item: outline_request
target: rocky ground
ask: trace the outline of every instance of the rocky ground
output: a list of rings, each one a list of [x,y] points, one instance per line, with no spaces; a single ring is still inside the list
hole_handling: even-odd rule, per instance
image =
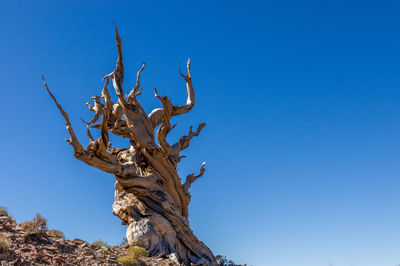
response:
[[[9,265],[119,265],[117,261],[121,256],[125,256],[127,252],[127,247],[113,246],[109,246],[101,244],[91,244],[82,240],[69,240],[63,237],[58,237],[48,233],[32,234],[28,234],[12,217],[6,216],[0,216],[0,235],[3,246],[0,245],[0,266]],[[137,257],[137,265],[165,265],[174,266],[179,264],[175,258],[166,259],[150,257]]]

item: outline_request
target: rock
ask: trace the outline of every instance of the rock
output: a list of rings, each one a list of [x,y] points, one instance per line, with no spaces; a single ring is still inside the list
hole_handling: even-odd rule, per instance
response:
[[[25,246],[27,247],[22,247],[20,250],[24,252],[30,252],[31,251],[31,247],[29,246]]]
[[[81,253],[86,256],[92,255],[92,251],[88,250],[86,250]]]
[[[45,247],[45,249],[55,252],[59,249],[58,248],[53,246],[47,246],[49,247]]]
[[[80,245],[79,244],[79,248],[82,248],[80,249],[87,247],[89,247],[89,244],[86,242],[84,243]]]

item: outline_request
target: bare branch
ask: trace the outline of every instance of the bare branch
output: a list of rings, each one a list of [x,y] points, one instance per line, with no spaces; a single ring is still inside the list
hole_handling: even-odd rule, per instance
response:
[[[122,169],[121,165],[104,160],[104,159],[92,154],[92,152],[88,151],[83,148],[75,134],[70,121],[67,113],[63,109],[49,89],[43,75],[42,74],[42,78],[44,82],[45,87],[47,91],[53,100],[59,110],[63,116],[66,123],[66,127],[70,135],[70,139],[66,140],[73,146],[74,152],[74,156],[78,159],[105,172],[116,174],[120,174]]]
[[[195,175],[196,174],[191,174],[186,177],[186,181],[183,185],[184,190],[186,191],[190,188],[192,183],[194,182],[205,173],[205,162],[203,162],[199,172],[199,174]]]
[[[113,104],[112,100],[111,102],[111,97],[107,88],[109,84],[109,78],[106,78],[106,82],[103,88],[101,98],[102,96],[106,104],[106,107],[111,109],[111,108]]]
[[[172,129],[175,125],[171,128],[170,121],[172,109],[173,107],[171,102],[168,98],[167,96],[159,96],[156,89],[155,90],[155,96],[161,101],[163,108],[163,114],[162,123],[160,127],[157,131],[157,138],[160,145],[166,156],[167,156],[171,153],[171,148],[169,144],[167,143],[166,138],[168,134]]]
[[[140,75],[142,71],[143,71],[145,67],[145,63],[143,61],[143,64],[140,70],[138,71],[137,76],[137,82],[135,86],[131,91],[127,97],[126,96],[126,101],[129,106],[133,111],[137,111],[142,113],[144,117],[148,120],[147,114],[141,105],[137,100],[136,97],[140,95],[141,93],[141,89],[139,92],[140,82]]]
[[[90,141],[93,142],[94,142],[93,136],[92,135],[90,131],[90,127],[91,126],[87,125],[87,136],[88,136]]]
[[[185,106],[176,106],[174,111],[174,115],[177,115],[186,113],[190,111],[193,107],[195,103],[195,99],[194,90],[191,79],[191,71],[190,73],[191,66],[191,62],[190,57],[187,62],[187,75],[183,75],[181,71],[179,65],[179,72],[181,76],[185,79],[186,83],[188,96],[187,101]]]
[[[42,74],[42,78],[46,89],[49,94],[53,100],[59,110],[63,116],[66,123],[66,127],[70,135],[70,139],[66,140],[68,142],[73,146],[74,150],[74,155],[77,156],[81,156],[85,150],[84,149],[77,138],[70,122],[68,114],[64,111],[62,107],[57,101],[55,97],[51,92],[47,85],[47,84],[43,75]]]
[[[104,106],[101,102],[101,97],[99,96],[94,96],[90,98],[94,100],[94,107],[92,107],[89,103],[85,104],[88,106],[89,110],[94,111],[95,113],[94,117],[88,122],[86,122],[82,117],[81,119],[85,124],[89,125],[97,122],[101,114],[104,107]]]
[[[141,73],[145,68],[145,62],[143,62],[142,65],[141,69],[138,71],[137,76],[137,81],[135,86],[131,91],[127,97],[127,100],[126,100],[128,104],[133,104],[135,99],[138,95],[140,95],[139,89],[140,87],[140,77]]]
[[[199,174],[195,175],[196,174],[191,174],[186,177],[186,182],[182,185],[185,195],[188,205],[190,202],[191,196],[189,192],[189,188],[190,188],[192,183],[193,183],[200,177],[205,173],[205,162],[203,162],[199,172]]]
[[[115,115],[121,116],[122,114],[125,116],[126,128],[130,131],[124,136],[129,136],[130,140],[136,143],[136,146],[140,146],[145,147],[150,146],[154,146],[154,128],[152,128],[151,123],[148,117],[142,109],[141,113],[136,111],[141,109],[140,105],[135,106],[130,104],[124,99],[123,94],[123,88],[122,88],[124,73],[124,67],[122,63],[122,41],[119,36],[117,26],[116,29],[116,43],[118,51],[118,57],[116,67],[114,71],[108,75],[103,78],[111,77],[113,81],[113,86],[117,95],[118,99],[118,103],[119,107],[114,104],[114,111],[119,112],[119,113]],[[119,123],[118,118],[115,123]]]
[[[195,95],[194,90],[191,79],[191,72],[190,74],[191,63],[190,59],[188,59],[187,66],[187,71],[188,71],[187,75],[183,75],[179,66],[179,72],[181,76],[185,79],[187,88],[187,93],[188,95],[186,105],[182,106],[173,106],[171,116],[173,116],[183,114],[188,112],[194,107],[195,101]],[[152,123],[153,127],[154,128],[158,126],[162,121],[163,112],[162,108],[155,108],[149,115],[149,117]]]
[[[178,157],[180,152],[188,147],[190,144],[191,139],[195,136],[198,136],[203,128],[206,126],[206,123],[201,123],[195,132],[192,131],[192,126],[190,127],[189,134],[186,136],[181,137],[179,141],[172,146],[171,156],[177,163],[178,161]]]
[[[118,31],[118,29],[115,25],[116,37],[116,44],[118,52],[118,56],[115,70],[103,78],[104,79],[111,77],[113,80],[113,86],[115,90],[121,105],[126,105],[126,103],[123,97],[123,89],[122,87],[124,79],[124,71],[122,49],[122,41],[120,37]]]
[[[108,145],[109,139],[109,135],[108,130],[109,132],[108,124],[110,117],[112,113],[112,104],[111,100],[107,87],[109,83],[108,77],[102,91],[102,96],[106,102],[106,106],[103,108],[102,113],[102,119],[100,128],[101,130],[101,140],[100,144],[99,151],[103,155],[108,159],[113,158],[106,152]]]
[[[100,103],[100,99],[102,96],[106,104],[106,105],[101,104],[101,108],[96,109],[96,116],[102,115],[102,120],[100,124],[101,137],[94,142],[90,132],[89,129],[90,122],[86,124],[88,125],[87,134],[92,142],[88,145],[87,150],[94,153],[101,158],[107,161],[112,162],[116,162],[116,159],[107,152],[107,150],[109,143],[109,124],[112,113],[112,102],[107,88],[109,83],[109,78],[105,78],[107,79],[103,88],[101,97],[95,96],[96,102]]]
[[[89,110],[95,112],[97,111],[90,105],[90,102],[87,102],[86,104]]]

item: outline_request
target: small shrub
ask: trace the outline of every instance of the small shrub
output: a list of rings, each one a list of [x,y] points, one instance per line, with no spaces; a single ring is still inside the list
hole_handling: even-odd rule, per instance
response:
[[[37,232],[37,229],[32,221],[26,221],[21,224],[22,229],[28,234],[33,234]]]
[[[32,221],[27,221],[22,223],[21,225],[24,231],[28,234],[45,234],[47,230],[47,219],[46,219],[42,216],[40,214],[36,214]]]
[[[55,229],[50,229],[52,230],[49,230],[48,229],[47,234],[58,238],[63,238],[65,237],[63,232],[59,230]]]
[[[144,248],[136,246],[132,246],[134,247],[129,247],[127,251],[128,255],[129,255],[134,258],[144,257],[148,257],[149,255],[149,253]]]
[[[130,256],[120,256],[122,257],[118,257],[117,260],[118,264],[126,266],[138,266],[139,264],[139,262],[134,258]]]
[[[47,230],[47,219],[40,215],[41,214],[36,214],[35,219],[34,217],[33,221],[36,225],[39,231],[43,231],[42,232]]]
[[[6,207],[0,206],[0,216],[8,216],[8,212]]]
[[[103,253],[107,255],[113,255],[113,254],[110,250],[104,249],[102,249],[102,253]]]
[[[0,253],[7,253],[10,249],[11,244],[11,240],[7,237],[4,234],[0,233]]]
[[[93,242],[92,245],[97,247],[100,246],[104,246],[108,247],[108,243],[100,239],[98,240]]]

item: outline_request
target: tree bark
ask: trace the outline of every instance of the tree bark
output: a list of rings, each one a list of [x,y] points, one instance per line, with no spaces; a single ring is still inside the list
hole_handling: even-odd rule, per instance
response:
[[[126,235],[129,245],[141,246],[147,250],[151,256],[161,256],[166,257],[174,253],[184,265],[211,265],[214,261],[214,256],[207,246],[197,239],[190,228],[188,220],[188,207],[191,197],[189,190],[192,183],[205,173],[204,162],[198,175],[190,174],[183,185],[177,173],[177,165],[184,156],[180,156],[180,152],[189,146],[190,142],[194,136],[198,136],[206,123],[202,123],[194,133],[191,126],[188,136],[183,136],[177,143],[170,145],[167,141],[167,135],[175,127],[170,125],[170,119],[174,116],[189,112],[194,106],[195,96],[191,78],[190,65],[190,59],[188,60],[186,76],[179,70],[186,83],[188,98],[185,106],[174,106],[167,96],[159,96],[156,89],[154,94],[161,102],[163,108],[157,108],[148,114],[144,110],[137,99],[140,94],[140,76],[145,67],[145,62],[138,73],[136,85],[125,98],[123,90],[124,72],[122,49],[122,41],[116,27],[116,42],[118,57],[115,70],[104,77],[105,83],[101,96],[94,96],[94,107],[87,103],[89,110],[95,113],[93,118],[87,122],[87,132],[90,142],[85,149],[80,143],[73,129],[68,116],[49,89],[44,80],[45,87],[63,116],[70,136],[67,140],[72,146],[74,150],[74,156],[87,164],[114,175],[116,179],[115,190],[115,201],[113,205],[113,213],[119,217],[128,227]],[[109,141],[109,133],[129,139],[131,145],[126,148],[114,148]],[[116,103],[112,102],[108,88],[110,78],[118,99]],[[97,140],[93,139],[90,129],[100,129],[101,135]],[[156,136],[159,144],[156,146]],[[155,134],[155,128],[159,127]]]

